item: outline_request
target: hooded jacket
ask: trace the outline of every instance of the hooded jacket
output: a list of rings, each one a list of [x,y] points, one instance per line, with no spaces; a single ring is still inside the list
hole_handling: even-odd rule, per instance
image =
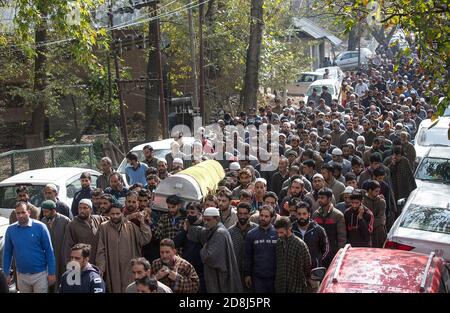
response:
[[[59,293],[105,293],[105,284],[99,273],[99,269],[95,266],[89,263],[81,272],[80,279],[80,284],[76,284],[75,282],[76,277],[72,271],[66,271],[63,275],[61,279],[59,289]],[[68,285],[72,278],[74,279],[73,284]]]

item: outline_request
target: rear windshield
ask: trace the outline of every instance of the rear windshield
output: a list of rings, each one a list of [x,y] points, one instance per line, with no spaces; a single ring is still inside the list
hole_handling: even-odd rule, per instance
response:
[[[416,174],[416,178],[424,180],[443,182],[446,183],[450,183],[450,159],[432,158],[424,158],[420,164],[417,170]]]
[[[400,225],[400,227],[440,233],[450,234],[450,208],[443,208],[413,204],[408,208],[408,209]]]
[[[450,146],[450,140],[448,137],[448,128],[434,127],[430,129],[426,128],[428,127],[422,127],[417,137],[418,144],[422,146],[432,146],[436,145],[441,146]]]
[[[16,196],[16,192],[17,186],[0,186],[0,208],[6,208],[13,209],[15,206],[16,201],[17,203]],[[40,207],[43,201],[44,201],[43,196],[43,192],[45,185],[35,185],[29,186],[27,185],[30,197],[29,202],[38,207]]]

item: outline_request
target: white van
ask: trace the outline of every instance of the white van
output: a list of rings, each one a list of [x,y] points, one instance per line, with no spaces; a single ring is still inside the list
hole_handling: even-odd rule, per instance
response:
[[[358,54],[359,54],[358,50],[353,50],[355,51],[346,51],[339,54],[336,59],[335,62],[337,66],[344,70],[356,70],[358,67]],[[372,58],[374,54],[373,53],[373,52],[366,48],[361,48],[360,64],[363,65],[368,64],[368,60]]]

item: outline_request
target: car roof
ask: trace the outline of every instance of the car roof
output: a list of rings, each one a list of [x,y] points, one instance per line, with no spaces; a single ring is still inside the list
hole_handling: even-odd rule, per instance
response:
[[[329,69],[331,72],[332,70],[339,71],[340,69],[341,68],[337,66],[333,66],[331,67],[325,67],[316,69],[315,72],[325,72],[325,69]]]
[[[412,204],[430,206],[438,208],[449,208],[450,203],[448,194],[445,192],[443,192],[443,187],[439,184],[428,184],[422,187],[416,188],[410,196],[411,197],[410,202]]]
[[[429,150],[427,154],[427,157],[433,158],[450,159],[450,147],[438,147],[432,146]]]
[[[372,248],[355,248],[349,247],[348,249],[344,248],[339,251],[329,268],[323,283],[324,292],[348,292],[351,290],[358,292],[364,291],[387,292],[419,292],[422,280],[429,257],[428,255],[408,251],[388,249]],[[335,273],[337,267],[342,253],[345,253],[338,273]],[[337,280],[333,283],[333,277]]]
[[[34,170],[25,171],[8,178],[2,181],[0,185],[11,185],[19,183],[53,183],[58,185],[68,179],[87,171],[92,173],[93,172],[100,174],[96,171],[91,169],[84,168],[68,167],[60,167],[56,168],[45,168]]]
[[[432,127],[435,128],[433,127],[441,128],[449,128],[450,118],[450,117],[440,117],[439,120],[435,126]],[[431,126],[432,123],[431,119],[425,119],[420,123],[420,127],[427,127]]]
[[[316,86],[321,85],[319,86],[326,85],[332,85],[339,84],[339,81],[335,79],[321,79],[313,82],[310,86]]]
[[[146,145],[150,145],[155,150],[161,150],[170,149],[170,144],[175,140],[172,138],[168,138],[170,139],[165,139],[157,141],[151,142],[146,143],[138,145],[132,148],[131,151],[142,151],[143,149]],[[195,137],[183,137],[183,143],[191,144],[195,141]]]
[[[300,75],[304,75],[305,74],[309,75],[322,76],[323,74],[319,72],[303,72],[301,73],[300,74]]]

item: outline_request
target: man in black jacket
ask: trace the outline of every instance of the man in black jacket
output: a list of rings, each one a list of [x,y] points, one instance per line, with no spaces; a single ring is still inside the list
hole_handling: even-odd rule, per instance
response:
[[[89,263],[90,250],[90,245],[79,243],[72,247],[71,252],[71,262],[68,264],[73,264],[72,268],[64,273],[61,279],[59,289],[59,293],[105,293],[105,284],[99,272],[99,269]]]
[[[373,231],[374,221],[374,217],[371,211],[366,207],[362,204],[363,194],[361,190],[357,189],[353,191],[350,197],[351,201],[351,207],[345,211],[344,216],[346,225],[347,233],[347,243],[349,243],[354,247],[371,247],[371,236]]]
[[[328,239],[325,230],[319,225],[311,219],[311,209],[308,203],[304,202],[299,202],[297,205],[297,222],[292,225],[292,229],[293,233],[307,244],[311,258],[311,267],[312,269],[323,266],[323,260],[326,258],[330,251]],[[312,292],[316,292],[319,286],[318,282],[312,281],[311,279],[310,283],[312,288]]]
[[[83,172],[80,177],[80,181],[81,183],[82,189],[76,192],[73,198],[73,200],[71,208],[72,216],[74,217],[78,215],[78,208],[79,202],[83,199],[92,199],[93,188],[91,186],[91,176],[89,172]]]

